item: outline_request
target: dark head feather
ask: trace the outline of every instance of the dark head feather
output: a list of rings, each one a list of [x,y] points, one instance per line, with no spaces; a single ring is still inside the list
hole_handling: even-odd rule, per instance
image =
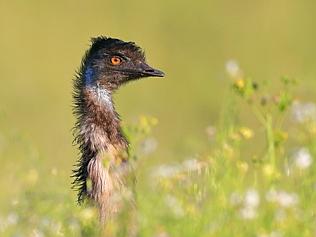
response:
[[[129,52],[130,54],[134,54],[134,56],[145,61],[145,56],[143,50],[133,42],[126,42],[119,39],[112,38],[108,38],[104,36],[100,36],[95,38],[91,38],[91,42],[92,44],[88,55],[92,55],[99,51],[101,49],[105,49],[110,52],[121,51]]]

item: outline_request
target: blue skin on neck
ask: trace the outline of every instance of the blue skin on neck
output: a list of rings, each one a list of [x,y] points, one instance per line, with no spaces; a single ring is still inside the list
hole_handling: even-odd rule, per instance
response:
[[[88,65],[85,71],[84,76],[84,81],[85,85],[88,85],[86,86],[90,85],[90,86],[94,84],[95,71],[94,70],[92,66],[90,65]]]

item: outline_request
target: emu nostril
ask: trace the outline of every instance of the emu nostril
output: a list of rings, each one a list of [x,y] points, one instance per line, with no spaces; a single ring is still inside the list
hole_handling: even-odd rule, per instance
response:
[[[146,70],[146,74],[150,76],[159,77],[164,77],[165,75],[162,71],[155,69],[149,69],[151,70]]]
[[[143,74],[146,76],[160,77],[164,77],[166,75],[163,72],[157,69],[155,69],[146,64],[144,64],[143,67]]]

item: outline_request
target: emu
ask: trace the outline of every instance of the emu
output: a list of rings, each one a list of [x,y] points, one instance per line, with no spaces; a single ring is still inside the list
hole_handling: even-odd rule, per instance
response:
[[[72,176],[74,177],[73,185],[78,191],[78,202],[82,203],[86,198],[94,201],[98,207],[101,221],[103,223],[117,213],[120,209],[122,200],[122,196],[128,188],[128,177],[131,170],[129,163],[129,143],[122,131],[120,123],[120,118],[116,110],[113,102],[112,95],[120,86],[137,79],[148,77],[164,77],[164,72],[153,68],[146,63],[145,56],[141,48],[133,42],[127,42],[117,39],[100,36],[91,40],[91,46],[86,52],[82,60],[81,67],[74,80],[74,91],[73,95],[74,103],[74,114],[77,120],[74,129],[75,142],[78,146],[80,151],[80,156],[78,160]]]

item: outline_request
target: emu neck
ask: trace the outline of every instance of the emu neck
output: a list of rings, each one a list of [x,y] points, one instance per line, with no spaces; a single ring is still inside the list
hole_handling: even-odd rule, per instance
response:
[[[79,196],[79,201],[86,195],[95,200],[99,207],[100,213],[100,220],[104,223],[107,218],[118,211],[119,206],[116,195],[120,195],[124,187],[125,179],[124,175],[127,175],[128,143],[121,130],[119,117],[115,110],[110,91],[101,86],[89,87],[82,88],[81,94],[83,106],[80,118],[80,131],[82,155],[79,167],[75,172],[79,178],[76,179],[80,182],[82,180]],[[91,188],[87,188],[87,179],[91,179]]]
[[[84,105],[85,109],[84,109],[82,128],[81,133],[84,137],[85,142],[89,144],[92,151],[96,152],[103,151],[109,151],[114,148],[116,149],[127,149],[128,144],[126,139],[122,133],[119,116],[116,112],[113,104],[112,95],[110,91],[100,85],[92,86],[83,88]]]
[[[95,114],[98,113],[102,114],[109,116],[117,117],[115,113],[114,105],[113,104],[112,93],[108,89],[103,87],[100,85],[97,85],[93,86],[89,86],[84,89],[84,94],[86,101],[85,99],[86,104],[89,109],[98,109],[94,111]]]

